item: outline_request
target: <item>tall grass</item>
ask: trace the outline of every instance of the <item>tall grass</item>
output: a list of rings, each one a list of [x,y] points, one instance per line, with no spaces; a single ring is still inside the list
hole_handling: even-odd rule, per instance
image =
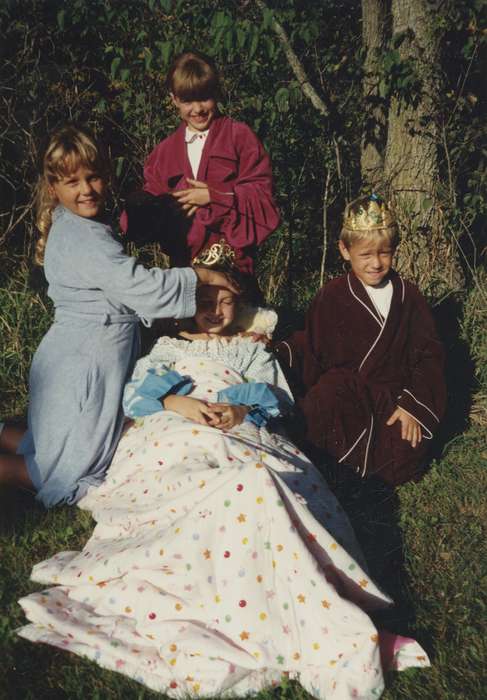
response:
[[[0,288],[0,395],[2,399],[0,411],[4,416],[24,413],[27,400],[27,388],[30,363],[34,352],[51,321],[51,304],[42,292],[34,293],[29,286],[29,270],[20,258],[18,272]]]

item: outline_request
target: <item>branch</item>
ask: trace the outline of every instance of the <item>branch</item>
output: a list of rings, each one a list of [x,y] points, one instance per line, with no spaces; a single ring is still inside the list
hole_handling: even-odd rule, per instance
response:
[[[319,96],[310,82],[302,64],[292,47],[290,40],[284,28],[275,17],[273,12],[269,9],[263,0],[255,0],[256,4],[262,12],[271,12],[272,17],[270,26],[277,36],[281,44],[290,66],[296,78],[299,83],[303,93],[311,102],[314,107],[324,116],[328,116],[332,108],[332,104],[330,99],[324,100]]]
[[[323,199],[323,231],[322,254],[320,274],[320,288],[324,284],[326,261],[328,238],[327,211],[330,180],[331,179],[330,170],[327,170],[325,189]]]

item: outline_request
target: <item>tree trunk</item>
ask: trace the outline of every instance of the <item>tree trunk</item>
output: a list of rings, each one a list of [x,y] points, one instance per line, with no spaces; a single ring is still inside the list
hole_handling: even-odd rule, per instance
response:
[[[437,149],[438,137],[435,115],[438,94],[440,85],[439,66],[439,39],[432,30],[433,17],[429,9],[433,3],[424,0],[392,0],[392,36],[403,35],[403,40],[398,49],[402,61],[413,61],[421,82],[421,86],[417,104],[413,105],[410,100],[393,98],[390,107],[385,163],[385,172],[389,185],[394,192],[408,193],[408,200],[415,203],[415,209],[419,210],[425,197],[432,198],[435,194],[438,177]]]
[[[362,138],[361,161],[362,180],[373,190],[381,190],[383,186],[384,166],[384,156],[387,133],[387,109],[379,91],[379,62],[387,41],[387,24],[389,15],[388,0],[362,0],[362,42],[365,53],[363,69],[363,81],[364,127]]]
[[[463,286],[463,276],[458,261],[456,246],[445,234],[445,223],[442,219],[441,206],[438,200],[439,180],[438,153],[439,131],[436,119],[439,92],[441,88],[440,57],[440,40],[436,21],[441,3],[437,0],[392,0],[392,36],[398,38],[403,37],[398,49],[402,61],[411,61],[422,86],[414,96],[391,99],[388,117],[387,140],[384,163],[384,175],[388,196],[395,204],[403,237],[398,252],[398,267],[406,276],[415,280],[421,288],[437,298]]]

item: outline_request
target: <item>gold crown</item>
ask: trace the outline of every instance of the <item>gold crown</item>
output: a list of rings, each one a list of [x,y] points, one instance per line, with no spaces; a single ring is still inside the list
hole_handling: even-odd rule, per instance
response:
[[[371,195],[368,199],[360,198],[349,204],[345,210],[343,228],[350,231],[370,231],[391,228],[396,226],[396,222],[392,214],[382,199],[375,195]],[[362,203],[357,207],[359,201]]]
[[[192,263],[194,265],[204,265],[210,267],[218,265],[225,266],[233,266],[235,262],[235,251],[226,242],[222,237],[218,243],[214,243],[210,247],[203,250],[200,254],[193,258]]]

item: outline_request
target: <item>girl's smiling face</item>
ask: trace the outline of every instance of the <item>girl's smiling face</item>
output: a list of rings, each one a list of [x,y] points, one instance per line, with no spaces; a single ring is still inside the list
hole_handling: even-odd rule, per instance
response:
[[[215,99],[211,98],[199,100],[185,100],[181,99],[175,95],[171,94],[171,98],[173,103],[177,109],[181,118],[186,124],[190,130],[195,132],[206,131],[209,127],[215,116],[217,111]]]
[[[68,175],[62,177],[55,182],[50,187],[51,193],[59,202],[73,213],[86,218],[93,218],[101,214],[104,206],[106,190],[106,186],[105,181],[100,174],[93,170],[81,165]]]
[[[224,335],[233,321],[235,317],[237,301],[236,296],[230,291],[224,287],[212,286],[202,286],[197,293],[197,310],[194,319],[199,332],[220,335]]]

